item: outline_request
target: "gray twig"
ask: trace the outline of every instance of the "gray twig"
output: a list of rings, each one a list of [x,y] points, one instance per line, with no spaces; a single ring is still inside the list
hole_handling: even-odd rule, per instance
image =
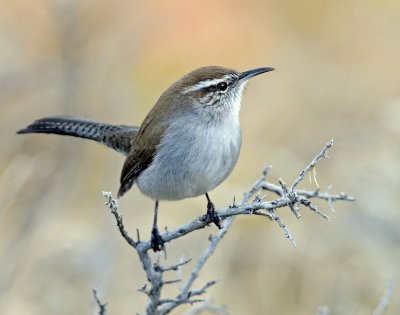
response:
[[[196,315],[204,313],[210,314],[208,313],[224,315],[228,315],[228,311],[223,307],[212,305],[206,301],[206,302],[192,308],[185,313],[183,314],[186,315]]]
[[[171,270],[175,271],[179,270],[179,267],[183,267],[181,266],[188,264],[193,259],[188,259],[179,263],[169,266],[166,267],[159,265],[156,266],[157,269],[163,272],[167,271],[171,271]]]
[[[395,283],[395,277],[393,276],[388,282],[384,293],[376,309],[374,310],[373,315],[383,315],[387,309],[389,305],[391,297],[392,297]]]
[[[107,205],[116,219],[117,225],[120,232],[123,237],[132,247],[136,248],[137,245],[140,241],[139,233],[137,229],[137,232],[138,242],[136,242],[129,236],[127,231],[125,229],[122,216],[117,210],[119,205],[118,200],[114,199],[112,196],[111,192],[107,192],[103,191],[102,195],[107,198],[105,205]]]
[[[105,315],[106,313],[106,307],[107,303],[101,303],[101,302],[97,295],[97,291],[94,289],[93,288],[93,293],[96,303],[97,304],[99,309],[98,314],[99,315]]]
[[[191,260],[182,260],[178,263],[168,266],[162,266],[158,258],[154,263],[150,257],[149,252],[151,248],[150,240],[142,241],[139,236],[135,242],[128,234],[124,226],[122,216],[118,211],[118,202],[112,197],[111,193],[102,192],[107,199],[106,204],[115,218],[121,235],[137,252],[148,280],[149,290],[145,284],[139,291],[144,292],[148,297],[148,302],[146,310],[146,315],[166,315],[180,305],[202,302],[202,299],[194,299],[193,296],[200,296],[206,293],[207,289],[216,284],[215,280],[209,281],[199,289],[192,289],[194,283],[206,263],[213,253],[220,242],[231,226],[236,216],[253,214],[266,217],[276,222],[284,230],[285,236],[296,246],[294,239],[286,226],[276,212],[279,208],[288,207],[298,219],[301,216],[299,206],[302,205],[326,219],[330,218],[319,211],[316,205],[312,204],[310,200],[314,198],[327,201],[330,208],[332,203],[339,200],[352,201],[356,199],[343,193],[335,195],[327,192],[320,192],[320,190],[310,191],[296,189],[297,185],[304,179],[305,175],[315,168],[318,161],[327,156],[327,150],[332,146],[333,140],[326,144],[324,148],[299,175],[290,187],[280,178],[279,185],[267,182],[267,177],[271,168],[270,166],[265,167],[261,176],[244,195],[242,201],[237,205],[234,200],[232,205],[215,211],[223,222],[223,226],[215,235],[210,237],[209,244],[195,264],[186,281],[182,282],[181,275],[181,268],[187,265]],[[168,242],[205,227],[211,223],[201,216],[188,223],[170,231],[165,231],[161,236],[164,242]],[[180,283],[179,292],[175,298],[161,298],[163,285]],[[261,189],[275,193],[279,196],[271,201],[267,201],[258,195]],[[178,271],[178,278],[174,280],[163,280],[164,273],[172,270]]]
[[[304,178],[306,174],[313,170],[319,160],[323,158],[328,158],[327,153],[328,149],[332,147],[333,143],[333,140],[330,140],[325,146],[321,152],[315,157],[314,158],[311,162],[300,174],[296,179],[292,185],[290,190],[293,191],[296,187]]]

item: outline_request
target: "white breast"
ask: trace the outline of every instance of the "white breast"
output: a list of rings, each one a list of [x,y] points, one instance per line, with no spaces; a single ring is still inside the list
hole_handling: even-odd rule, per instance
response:
[[[179,200],[204,194],[219,185],[231,172],[238,159],[241,142],[241,132],[237,112],[217,122],[199,121],[197,116],[177,118],[166,131],[152,163],[138,178],[137,183],[140,190],[146,195],[155,200]]]

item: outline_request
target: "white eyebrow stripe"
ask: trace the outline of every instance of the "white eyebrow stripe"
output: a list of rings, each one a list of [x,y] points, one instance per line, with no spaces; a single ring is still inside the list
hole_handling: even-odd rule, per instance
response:
[[[231,76],[229,75],[225,75],[224,77],[216,79],[210,79],[201,81],[196,84],[192,86],[190,86],[183,90],[182,94],[186,94],[190,92],[197,91],[206,87],[207,87],[218,84],[219,83],[227,80],[231,78]]]

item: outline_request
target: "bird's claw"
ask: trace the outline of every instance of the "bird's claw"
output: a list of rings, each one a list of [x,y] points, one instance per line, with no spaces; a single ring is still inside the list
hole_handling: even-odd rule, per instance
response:
[[[165,243],[160,234],[158,228],[153,228],[151,234],[151,241],[150,239],[151,244],[151,248],[152,248],[154,252],[160,251],[164,249],[164,245]]]
[[[207,213],[203,216],[202,221],[207,221],[205,222],[213,223],[220,229],[222,228],[221,221],[221,220],[216,211],[215,212],[215,207],[213,203],[209,201],[207,204]]]

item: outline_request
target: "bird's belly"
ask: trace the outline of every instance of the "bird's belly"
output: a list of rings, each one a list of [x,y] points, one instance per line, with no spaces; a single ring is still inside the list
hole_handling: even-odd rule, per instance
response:
[[[204,194],[219,185],[231,172],[237,161],[239,154],[241,142],[241,134],[240,127],[239,126],[226,130],[219,128],[196,129],[182,130],[174,132],[170,132],[161,143],[151,165],[145,170],[140,175],[137,180],[138,187],[144,194],[155,200],[179,200]]]

